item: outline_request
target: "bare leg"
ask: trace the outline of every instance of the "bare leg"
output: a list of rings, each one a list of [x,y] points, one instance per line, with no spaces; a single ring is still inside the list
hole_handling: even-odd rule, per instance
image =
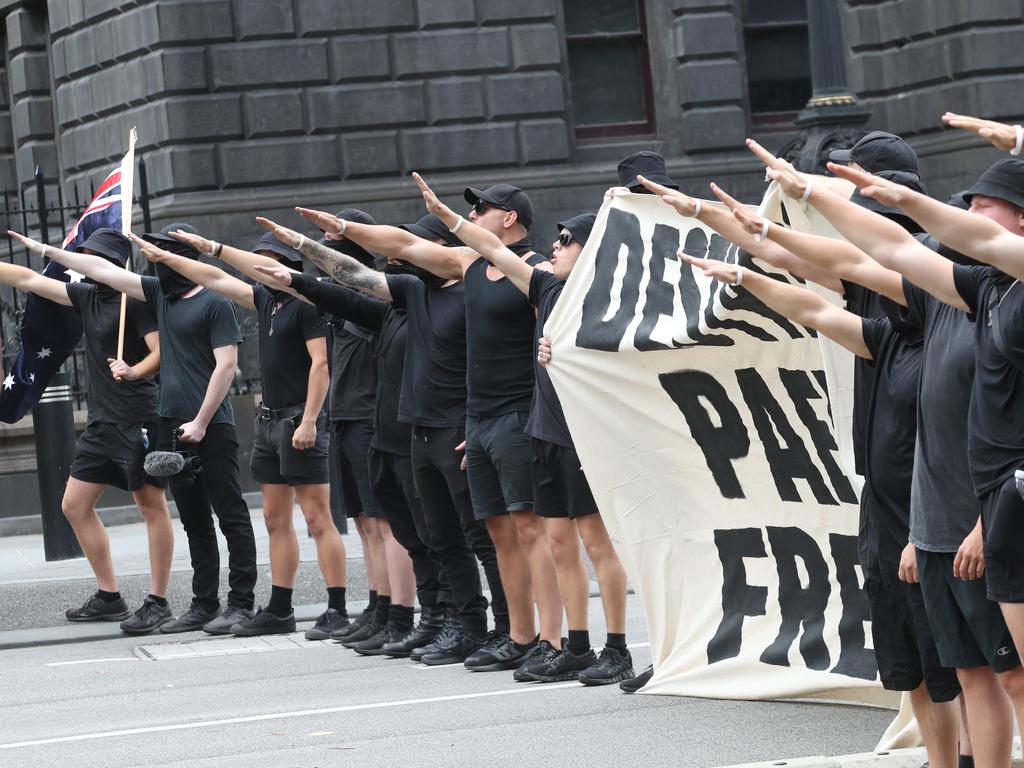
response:
[[[546,520],[538,516],[530,510],[509,513],[515,524],[520,544],[526,556],[530,572],[534,595],[540,620],[540,638],[548,641],[559,648],[564,608],[558,586],[558,578],[546,531]],[[532,635],[525,642],[533,641]]]
[[[589,580],[580,549],[579,535],[575,521],[567,518],[547,518],[547,533],[551,551],[557,571],[559,590],[564,603],[568,622],[568,629],[572,631],[588,630],[588,618]]]
[[[409,607],[415,605],[415,579],[412,562],[408,552],[395,538],[391,530],[391,526],[386,519],[381,518],[376,521],[382,538],[389,585],[391,589],[391,604]]]
[[[357,519],[357,527],[361,520],[366,533],[364,544],[368,546],[369,558],[367,566],[373,568],[374,580],[378,594],[382,596],[391,596],[391,586],[389,578],[388,566],[379,519],[360,515]]]
[[[381,593],[380,587],[381,583],[378,579],[378,574],[373,559],[373,546],[370,540],[369,526],[372,524],[365,515],[361,514],[354,518],[350,518],[354,523],[362,544],[364,564],[369,591]],[[385,589],[384,594],[388,594]]]
[[[327,587],[342,587],[346,585],[347,569],[346,553],[342,538],[335,525],[330,513],[328,484],[296,485],[293,490],[303,513],[308,530],[315,540],[319,567],[323,576]]]
[[[599,586],[602,604],[609,633],[620,634],[625,633],[627,590],[627,576],[615,550],[606,528],[599,514],[592,514],[577,519],[576,523],[588,555],[594,567]]]
[[[299,546],[292,519],[293,513],[293,491],[285,484],[262,484],[264,518],[269,540],[269,553],[271,565],[271,579],[274,586],[292,589],[299,562]]]
[[[1009,698],[1016,716],[1018,728],[1024,734],[1024,667],[1018,666],[1011,670],[996,674],[997,679]],[[1013,604],[1013,607],[1019,609],[1024,608],[1022,605]],[[1001,604],[1006,614],[1005,605]]]
[[[966,756],[973,756],[973,750],[967,726],[967,718],[965,701],[962,693],[957,699],[960,712],[959,725],[959,754]]]
[[[62,510],[73,529],[77,539],[95,575],[99,590],[114,592],[118,591],[117,581],[112,561],[108,536],[102,522],[96,513],[95,505],[107,486],[84,482],[71,477],[68,481],[62,501]]]
[[[501,579],[509,609],[510,635],[514,641],[523,644],[531,643],[536,636],[531,572],[525,552],[519,540],[515,524],[509,515],[499,515],[485,519],[485,523],[489,534],[494,544]],[[560,647],[560,637],[556,637],[555,647]]]
[[[958,768],[958,734],[959,706],[955,700],[942,703],[933,703],[923,682],[918,688],[910,692],[911,704],[925,743],[930,768]]]
[[[1013,727],[1013,717],[1011,704],[990,666],[956,670],[963,692],[974,751],[974,757],[977,768],[1006,768],[1010,765]]]
[[[165,597],[173,558],[174,538],[170,515],[164,489],[149,484],[145,484],[133,493],[134,500],[147,526],[147,532],[151,577],[149,593],[159,597]]]

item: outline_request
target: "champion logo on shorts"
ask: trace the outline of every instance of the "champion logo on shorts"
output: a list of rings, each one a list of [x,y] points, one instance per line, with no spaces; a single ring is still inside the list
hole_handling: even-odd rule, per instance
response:
[[[1011,651],[1009,647],[1004,646],[997,649],[997,655],[1002,657],[1009,655]]]

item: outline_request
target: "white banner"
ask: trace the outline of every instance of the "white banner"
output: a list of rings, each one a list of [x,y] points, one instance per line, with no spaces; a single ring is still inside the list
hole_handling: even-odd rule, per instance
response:
[[[736,261],[737,249],[696,220],[682,218],[654,195],[624,195],[607,201],[545,331],[553,342],[551,373],[596,500],[646,612],[655,671],[648,693],[751,699],[815,696],[897,704],[878,684],[856,544],[858,512],[855,480],[842,467],[834,434],[820,347],[813,333],[772,312],[742,288],[722,286],[677,259],[676,249],[701,257]],[[744,254],[742,264],[756,270],[772,271]]]

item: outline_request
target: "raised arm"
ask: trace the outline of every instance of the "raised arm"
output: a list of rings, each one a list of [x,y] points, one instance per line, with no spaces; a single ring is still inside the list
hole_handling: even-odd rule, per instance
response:
[[[425,240],[397,227],[382,225],[370,225],[344,220],[325,212],[302,208],[295,208],[299,214],[329,234],[351,240],[370,252],[392,259],[406,261],[421,267],[440,277],[461,280],[467,267],[478,257],[469,249],[451,248]]]
[[[756,213],[738,204],[714,183],[712,187],[719,199],[732,209],[732,215],[748,234],[755,237],[763,235],[801,260],[830,275],[830,283],[838,286],[837,292],[843,292],[841,280],[856,283],[879,293],[905,306],[902,276],[897,272],[885,268],[851,243],[842,240],[796,231],[790,228],[772,224]]]
[[[133,298],[145,301],[142,285],[141,276],[115,265],[103,258],[95,255],[69,252],[46,245],[8,229],[7,234],[33,252],[52,259],[70,269],[98,282],[103,283]]]
[[[996,148],[1009,152],[1015,148],[1017,141],[1017,126],[1004,124],[989,120],[947,112],[942,117],[942,121],[951,127],[973,132],[992,143]]]
[[[46,277],[28,268],[12,264],[0,263],[0,283],[10,286],[18,290],[35,294],[50,301],[66,306],[71,306],[71,302],[68,297],[66,284],[61,281]]]
[[[418,173],[413,172],[413,177],[420,189],[428,212],[436,215],[450,229],[457,228],[458,237],[474,252],[473,257],[480,255],[500,270],[523,293],[529,295],[529,289],[534,267],[528,264],[519,256],[505,247],[496,235],[455,213],[439,199]]]
[[[365,295],[345,286],[317,280],[311,275],[292,272],[282,266],[272,267],[257,266],[256,269],[266,276],[272,278],[281,288],[290,287],[315,306],[328,312],[338,318],[350,321],[378,333],[382,328],[390,305],[385,300]]]
[[[1024,279],[1024,238],[1006,229],[995,221],[982,215],[951,206],[910,189],[861,171],[838,166],[835,171],[857,184],[864,196],[874,198],[885,204],[900,208],[943,244],[1019,279]]]
[[[257,221],[275,235],[282,242],[299,251],[305,257],[340,283],[390,301],[391,296],[385,276],[381,273],[363,264],[354,258],[326,247],[296,232],[262,217],[257,217]],[[264,271],[260,273],[269,277]]]
[[[870,360],[872,357],[864,341],[862,319],[856,315],[838,307],[807,289],[782,282],[737,265],[714,260],[699,259],[685,254],[680,250],[679,258],[702,270],[704,274],[726,284],[736,285],[740,279],[742,286],[771,309],[799,324],[813,329],[846,348],[856,355]]]

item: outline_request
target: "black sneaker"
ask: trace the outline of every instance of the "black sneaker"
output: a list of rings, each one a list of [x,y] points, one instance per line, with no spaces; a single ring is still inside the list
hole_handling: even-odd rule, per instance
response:
[[[173,614],[168,605],[160,605],[148,596],[144,600],[142,605],[130,618],[120,623],[120,629],[127,634],[134,635],[144,635],[174,620]]]
[[[590,667],[579,672],[577,679],[583,684],[592,686],[619,683],[635,677],[631,655],[628,650],[623,651],[606,646],[601,652],[596,662]]]
[[[176,620],[161,626],[158,631],[165,634],[181,633],[201,630],[206,625],[217,618],[219,611],[204,608],[193,602],[190,608]]]
[[[624,693],[631,694],[635,693],[648,683],[653,675],[653,664],[635,677],[621,681],[618,686]]]
[[[339,631],[350,626],[351,622],[347,614],[343,614],[334,609],[329,609],[318,617],[315,625],[305,632],[305,639],[310,640],[325,640],[330,638],[333,632]]]
[[[247,637],[272,634],[288,634],[296,631],[296,624],[294,612],[284,617],[278,616],[261,607],[251,618],[245,618],[238,621],[230,628],[233,635],[240,637]]]
[[[400,629],[389,623],[382,627],[379,631],[369,638],[350,646],[354,650],[359,654],[371,656],[376,655],[382,655],[382,647],[387,643],[391,643],[400,640],[406,633],[404,630]]]
[[[531,664],[537,660],[555,655],[559,653],[547,640],[541,640],[533,649],[521,665],[514,672],[513,679],[517,682],[534,682],[532,677],[527,676],[527,670]],[[567,642],[563,638],[563,645]]]
[[[356,631],[348,635],[341,643],[344,647],[352,649],[355,645],[371,638],[384,628],[384,623],[380,622],[375,615],[361,627]]]
[[[330,639],[339,642],[348,639],[349,636],[359,630],[373,618],[375,612],[366,607],[356,618],[351,620],[347,625],[339,628],[330,632]]]
[[[394,658],[400,658],[409,657],[414,650],[433,643],[443,626],[444,612],[442,608],[421,608],[420,621],[407,633],[403,636],[382,646],[380,650],[381,654]]]
[[[221,615],[206,624],[202,627],[203,631],[209,634],[216,635],[228,635],[233,634],[233,627],[241,622],[251,618],[255,615],[253,610],[236,606],[228,606]]]
[[[522,649],[518,648],[509,635],[495,632],[490,635],[484,645],[465,660],[465,667],[472,671],[482,672],[512,670],[521,666],[537,644],[538,638],[534,639],[527,647]]]
[[[575,680],[581,672],[595,666],[598,662],[598,658],[592,649],[588,649],[586,653],[579,655],[575,654],[568,647],[564,648],[552,655],[536,657],[520,669],[522,675],[535,682],[548,683]]]
[[[414,648],[408,657],[413,661],[418,662],[422,661],[422,657],[427,654],[436,651],[441,647],[454,643],[461,630],[461,619],[453,609],[448,609],[441,629],[433,641],[423,646]]]
[[[98,594],[94,594],[85,600],[81,607],[67,610],[65,614],[67,620],[77,622],[104,622],[123,621],[132,616],[124,599],[120,597],[116,601],[109,602],[102,600]]]
[[[439,666],[460,663],[464,663],[467,658],[482,647],[486,636],[475,635],[459,629],[452,642],[446,642],[443,646],[439,643],[436,649],[423,655],[420,660],[424,664],[430,666]]]

